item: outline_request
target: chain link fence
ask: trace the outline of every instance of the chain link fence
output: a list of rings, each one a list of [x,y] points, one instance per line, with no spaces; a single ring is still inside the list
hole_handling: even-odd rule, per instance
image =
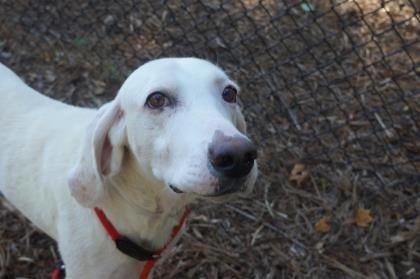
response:
[[[196,56],[210,60],[225,69],[242,86],[242,101],[250,133],[260,147],[260,163],[262,172],[255,197],[243,203],[237,202],[218,210],[233,220],[246,219],[251,225],[229,225],[244,233],[240,242],[231,241],[227,246],[245,257],[246,264],[225,259],[225,265],[214,267],[214,262],[204,260],[218,253],[198,251],[190,246],[186,253],[178,252],[176,256],[188,264],[190,256],[198,257],[202,269],[169,261],[169,266],[193,278],[208,268],[210,278],[259,278],[344,276],[351,277],[375,276],[391,278],[395,275],[420,276],[420,243],[418,238],[420,205],[420,29],[419,2],[412,0],[295,0],[281,1],[269,0],[213,1],[191,0],[155,1],[52,1],[0,0],[0,61],[11,67],[36,89],[57,99],[77,105],[97,106],[113,98],[125,77],[139,65],[154,58],[168,56]],[[352,224],[354,213],[361,208],[370,208],[373,221],[364,229]],[[202,230],[197,220],[193,219],[187,239],[203,235],[216,243],[227,241],[207,230],[197,235],[193,229]],[[324,217],[332,226],[326,235],[321,233],[314,226]],[[163,267],[159,274],[164,278],[175,275]],[[216,218],[217,214],[205,207],[198,210]],[[409,238],[395,239],[403,232],[412,233]],[[13,270],[10,264],[5,270]]]

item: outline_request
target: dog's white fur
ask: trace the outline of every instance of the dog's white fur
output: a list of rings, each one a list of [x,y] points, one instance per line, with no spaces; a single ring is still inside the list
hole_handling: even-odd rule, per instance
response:
[[[224,87],[229,84],[236,86],[221,69],[206,61],[193,58],[167,58],[149,62],[132,73],[124,83],[115,99],[102,106],[99,110],[75,107],[50,99],[27,86],[8,68],[0,64],[0,190],[13,205],[35,224],[58,242],[60,253],[66,265],[67,278],[137,278],[143,263],[136,261],[117,251],[114,244],[104,231],[91,208],[95,206],[101,207],[119,231],[139,243],[144,240],[153,248],[161,247],[167,239],[173,226],[177,223],[184,206],[198,197],[213,193],[218,182],[210,173],[207,166],[207,148],[216,130],[232,136],[244,136],[245,124],[238,106],[223,101],[221,94]],[[161,110],[153,110],[144,105],[147,97],[153,91],[167,92],[177,99],[176,104]],[[255,181],[258,168],[254,166],[243,187],[243,192],[249,192]],[[176,185],[184,194],[175,193],[169,188],[169,184]]]

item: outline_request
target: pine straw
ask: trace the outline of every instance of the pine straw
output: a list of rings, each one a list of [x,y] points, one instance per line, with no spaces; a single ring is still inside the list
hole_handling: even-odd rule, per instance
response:
[[[259,160],[261,174],[253,197],[216,206],[203,201],[194,205],[186,233],[167,261],[158,268],[157,278],[418,278],[420,274],[420,198],[419,190],[420,148],[419,142],[420,102],[418,67],[420,61],[419,18],[412,1],[305,1],[314,5],[315,13],[304,12],[300,1],[242,1],[222,4],[215,1],[204,4],[198,1],[170,1],[163,7],[155,1],[133,5],[123,0],[104,7],[75,1],[44,6],[18,1],[4,5],[0,11],[0,59],[22,75],[34,87],[57,99],[78,105],[97,106],[112,98],[127,73],[137,65],[153,57],[173,55],[195,55],[216,61],[239,81],[243,89],[242,98],[250,132],[260,149]],[[3,204],[0,211],[1,220],[0,273],[5,279],[17,277],[46,278],[56,259],[54,243]],[[370,209],[373,220],[367,227],[358,227],[354,219],[358,208]],[[301,163],[309,174],[294,182],[289,181],[290,172],[297,163]],[[323,233],[315,231],[315,225],[322,217],[331,225],[330,231]]]

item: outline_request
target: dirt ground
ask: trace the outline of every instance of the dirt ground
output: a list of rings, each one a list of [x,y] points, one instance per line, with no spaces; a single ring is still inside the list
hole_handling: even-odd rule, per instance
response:
[[[242,88],[241,98],[250,134],[259,147],[260,176],[253,196],[219,206],[203,203],[193,205],[187,231],[164,265],[159,266],[156,278],[420,278],[420,31],[419,2],[411,0],[382,1],[378,0],[284,1],[265,0],[219,1],[180,0],[166,1],[54,1],[0,0],[0,61],[11,67],[32,86],[47,95],[71,104],[96,107],[113,98],[125,77],[140,64],[157,57],[172,56],[197,56],[216,62],[238,81]],[[0,209],[0,278],[47,278],[58,257],[54,242],[2,202]]]

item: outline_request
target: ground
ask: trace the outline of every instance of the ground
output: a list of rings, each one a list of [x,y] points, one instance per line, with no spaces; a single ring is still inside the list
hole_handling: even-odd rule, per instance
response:
[[[173,56],[196,56],[208,59],[223,67],[242,87],[241,97],[250,135],[259,147],[260,176],[252,196],[220,206],[204,203],[194,205],[188,221],[188,230],[167,261],[157,271],[157,278],[420,278],[420,76],[419,7],[417,1],[344,0],[318,1],[280,1],[268,0],[216,1],[180,0],[133,3],[129,0],[96,2],[90,1],[48,1],[0,0],[0,61],[11,67],[32,86],[47,95],[72,104],[96,107],[113,98],[126,75],[142,63],[156,57]],[[53,242],[3,202],[0,208],[0,277],[47,278],[58,257]]]

